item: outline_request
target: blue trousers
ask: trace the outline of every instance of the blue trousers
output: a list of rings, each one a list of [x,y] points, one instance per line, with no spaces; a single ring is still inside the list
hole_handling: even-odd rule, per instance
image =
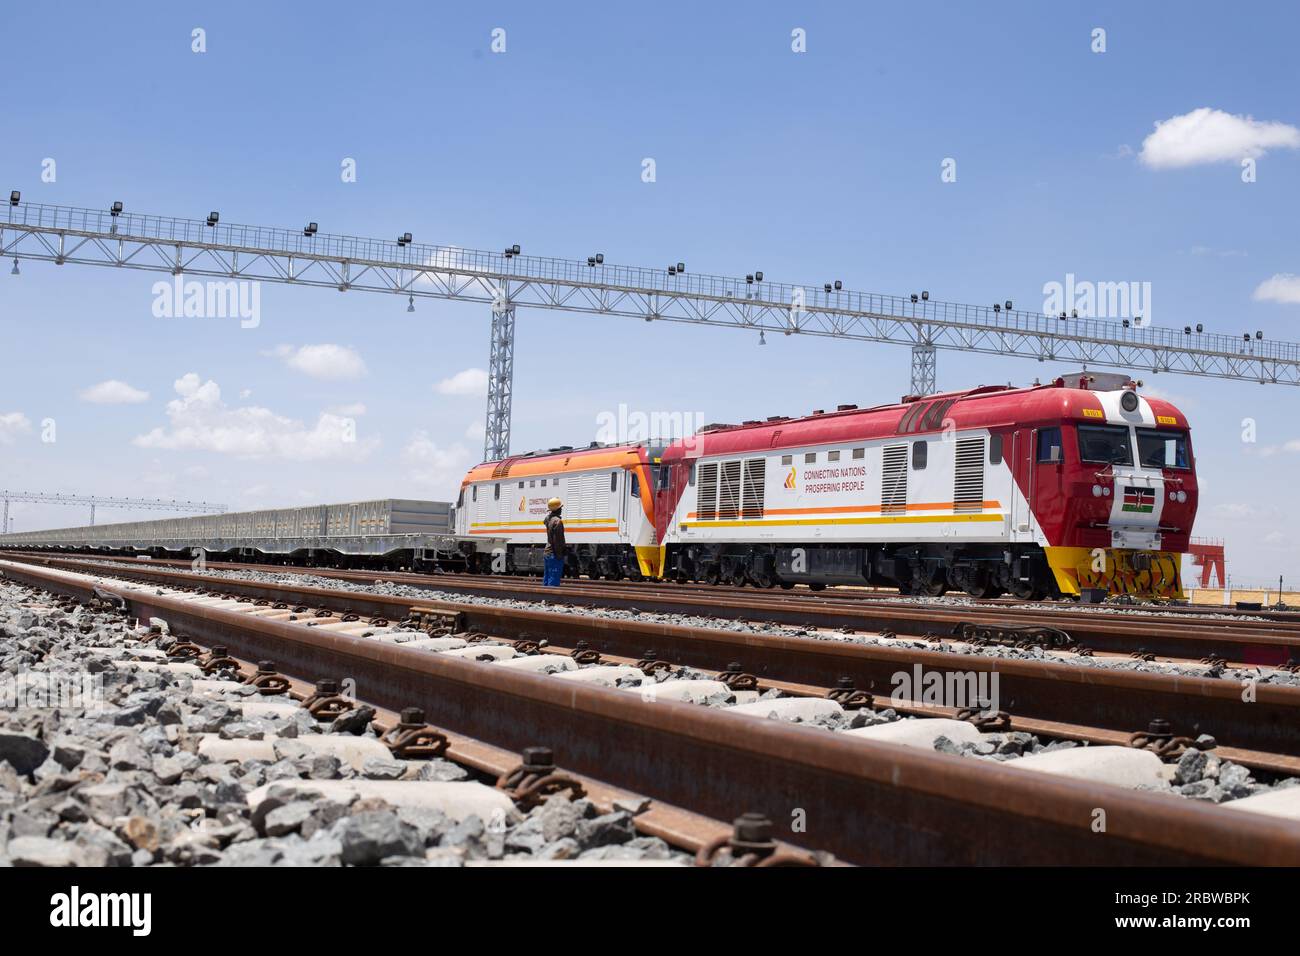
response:
[[[564,567],[564,560],[560,558],[550,557],[544,557],[544,568],[543,585],[548,586],[559,586],[562,578]]]

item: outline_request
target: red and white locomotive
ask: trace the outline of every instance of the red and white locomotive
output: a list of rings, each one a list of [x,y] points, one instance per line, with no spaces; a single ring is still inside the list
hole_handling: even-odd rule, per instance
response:
[[[1182,598],[1180,567],[1197,506],[1197,484],[1186,418],[1168,401],[1142,396],[1128,376],[1081,373],[1028,389],[1000,385],[921,397],[867,409],[848,406],[802,418],[776,418],[734,426],[712,426],[660,449],[634,446],[654,488],[647,512],[655,523],[624,543],[648,577],[775,586],[847,584],[896,586],[905,593],[939,594],[952,587],[980,597],[1006,592],[1024,598],[1078,594],[1087,586],[1146,598]],[[514,548],[536,543],[536,533],[527,528]],[[589,560],[573,568],[590,573]]]

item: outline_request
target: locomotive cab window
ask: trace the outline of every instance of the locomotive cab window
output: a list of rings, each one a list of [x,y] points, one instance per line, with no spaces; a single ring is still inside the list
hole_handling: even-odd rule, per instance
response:
[[[989,442],[988,455],[989,464],[995,466],[1001,464],[1003,457],[1003,438],[999,435],[992,435]]]
[[[1080,457],[1083,462],[1128,466],[1133,465],[1133,458],[1130,432],[1127,426],[1102,426],[1080,425],[1077,429]]]
[[[833,462],[838,462],[840,459],[840,451],[830,451],[828,454],[828,461]]]
[[[860,460],[865,458],[865,448],[854,448],[852,451],[852,460]]]
[[[473,485],[471,491],[472,489],[472,501],[477,502],[477,485]]]
[[[1137,429],[1137,442],[1141,465],[1147,468],[1172,468],[1185,469],[1189,468],[1187,442],[1187,433],[1142,428]]]
[[[805,456],[805,464],[812,464],[816,463],[817,459],[817,453],[806,453]]]
[[[610,488],[611,492],[617,491],[617,472],[611,472],[610,479]]]
[[[696,466],[694,462],[689,465],[688,474],[688,482],[689,486],[694,487],[696,483]]]
[[[928,453],[928,442],[924,441],[917,441],[912,443],[912,466],[913,470],[923,470],[927,467]]]
[[[1037,462],[1059,462],[1063,460],[1062,445],[1062,433],[1059,427],[1043,428],[1038,434]]]
[[[636,472],[631,472],[630,493],[632,497],[636,498],[640,497],[639,478]]]
[[[784,455],[781,459],[781,466],[788,466],[792,465],[793,461],[793,455]]]
[[[494,500],[499,500],[501,487],[499,482],[494,485]]]

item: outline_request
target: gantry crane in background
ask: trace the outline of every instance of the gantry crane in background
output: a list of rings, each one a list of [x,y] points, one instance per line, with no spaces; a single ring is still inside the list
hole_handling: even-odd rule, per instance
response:
[[[410,312],[417,297],[490,304],[492,310],[484,460],[503,458],[509,452],[516,309],[523,306],[757,331],[761,344],[769,334],[806,335],[905,345],[912,350],[912,394],[933,394],[938,348],[1130,370],[1142,369],[1260,383],[1300,385],[1300,343],[1264,341],[1261,333],[1235,336],[1098,319],[1015,310],[1011,301],[984,306],[935,301],[926,291],[904,297],[850,291],[837,280],[818,287],[771,282],[759,271],[741,278],[688,274],[682,261],[661,269],[611,265],[599,253],[584,260],[523,256],[517,244],[499,252],[416,244],[408,232],[391,241],[319,233],[316,222],[297,230],[221,223],[217,211],[200,220],[126,213],[120,201],[103,210],[25,203],[16,190],[0,220],[0,255],[12,258],[15,275],[20,259],[138,269],[157,272],[406,295]]]
[[[217,514],[226,512],[227,505],[195,501],[179,501],[175,500],[124,498],[0,490],[0,497],[3,501],[3,518],[0,522],[0,533],[6,534],[10,532],[9,506],[11,501],[50,503],[70,505],[90,505],[90,526],[95,524],[96,508],[100,507],[187,512],[205,514]]]

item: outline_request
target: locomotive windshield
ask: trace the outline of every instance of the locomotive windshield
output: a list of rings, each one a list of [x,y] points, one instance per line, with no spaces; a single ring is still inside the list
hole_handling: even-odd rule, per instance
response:
[[[1141,465],[1148,468],[1159,468],[1168,467],[1185,469],[1189,467],[1187,447],[1187,433],[1182,431],[1173,431],[1139,428],[1137,432],[1138,447]]]
[[[1124,426],[1100,426],[1080,425],[1077,429],[1080,457],[1082,461],[1114,465],[1130,466],[1134,463],[1129,429]]]

